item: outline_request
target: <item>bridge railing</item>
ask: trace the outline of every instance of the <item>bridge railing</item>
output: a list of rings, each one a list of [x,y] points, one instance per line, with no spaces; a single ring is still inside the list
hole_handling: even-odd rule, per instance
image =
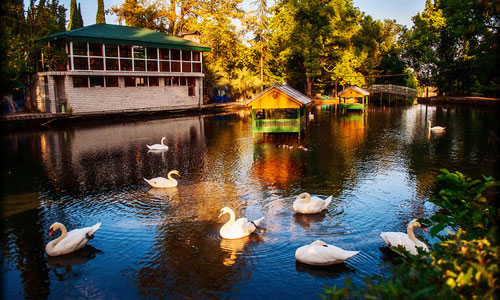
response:
[[[378,85],[373,85],[367,88],[367,90],[371,93],[388,93],[402,95],[413,97],[416,97],[418,94],[418,90],[411,88],[403,86],[388,84],[376,84]]]

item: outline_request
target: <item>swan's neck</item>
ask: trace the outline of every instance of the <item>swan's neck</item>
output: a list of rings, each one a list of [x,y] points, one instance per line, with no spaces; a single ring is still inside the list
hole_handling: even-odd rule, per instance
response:
[[[170,171],[167,176],[169,181],[176,182],[176,180],[172,177],[172,173]]]
[[[235,215],[234,211],[230,210],[228,212],[230,216],[230,218],[228,222],[225,224],[229,224],[229,225],[234,223],[235,221]]]
[[[419,241],[416,237],[414,233],[414,227],[416,227],[416,225],[412,224],[408,226],[407,230],[407,234],[410,240],[412,240],[415,244],[418,240]]]
[[[165,137],[161,139],[161,145],[165,146],[164,142],[165,138]]]
[[[307,203],[310,202],[311,198],[311,197],[306,195],[302,198],[301,202],[303,203]]]
[[[57,238],[53,240],[52,244],[55,246],[57,244],[63,239],[67,236],[67,230],[65,226],[63,225],[62,224],[59,228],[61,232],[61,235]]]

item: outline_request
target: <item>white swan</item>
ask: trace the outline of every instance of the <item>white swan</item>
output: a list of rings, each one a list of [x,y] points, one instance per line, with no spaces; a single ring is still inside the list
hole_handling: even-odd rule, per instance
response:
[[[235,213],[231,208],[227,207],[223,207],[220,211],[219,217],[227,213],[230,215],[229,221],[222,226],[220,230],[220,234],[222,238],[229,239],[236,239],[244,237],[249,235],[257,229],[264,217],[250,222],[247,218],[240,218],[235,221]]]
[[[428,248],[426,244],[416,238],[413,231],[415,227],[421,227],[421,225],[417,219],[413,219],[408,225],[407,230],[407,234],[400,232],[382,232],[380,235],[387,245],[391,247],[395,247],[402,246],[409,252],[413,255],[419,254],[416,247],[421,247],[424,251],[429,252]],[[402,254],[397,251],[393,251],[399,254]],[[423,230],[427,231],[424,227]]]
[[[149,180],[144,178],[145,181],[153,187],[156,188],[165,188],[176,187],[178,184],[177,180],[176,180],[171,176],[174,174],[178,176],[180,176],[179,172],[176,170],[172,170],[167,175],[168,179],[163,177],[159,177],[153,178]]]
[[[359,251],[351,251],[345,250],[335,246],[327,244],[321,240],[317,240],[312,243],[301,247],[296,250],[295,255],[296,260],[305,264],[322,266],[326,265],[330,265],[343,262],[346,260],[359,253]]]
[[[331,196],[324,200],[318,197],[314,196],[311,197],[309,193],[301,193],[296,199],[293,204],[293,209],[298,213],[307,214],[311,214],[318,213],[325,209],[330,203],[333,197]]]
[[[164,144],[164,139],[165,141],[166,137],[162,137],[161,142],[161,144],[145,145],[151,150],[168,150],[168,146]]]
[[[69,232],[63,224],[57,222],[50,225],[50,231],[49,236],[51,236],[54,231],[61,230],[61,235],[57,238],[48,243],[45,248],[46,253],[50,256],[58,256],[68,254],[78,250],[84,247],[91,238],[93,238],[94,233],[98,230],[101,225],[100,222],[91,227],[87,227],[79,229],[75,229]]]
[[[438,133],[443,133],[445,131],[446,127],[436,126],[432,127],[431,125],[431,121],[429,119],[428,122],[428,128],[429,126],[428,132],[431,133],[429,132]]]

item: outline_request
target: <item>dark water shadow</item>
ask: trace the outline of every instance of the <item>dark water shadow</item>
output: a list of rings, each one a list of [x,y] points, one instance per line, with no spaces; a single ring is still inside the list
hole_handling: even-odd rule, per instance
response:
[[[317,277],[326,278],[330,278],[332,279],[340,277],[345,277],[346,274],[353,273],[356,271],[354,269],[344,262],[327,266],[315,266],[306,264],[296,261],[296,271],[300,273],[307,273],[313,276]]]
[[[95,258],[97,254],[103,253],[104,252],[90,245],[86,245],[86,246],[79,250],[75,252],[66,255],[51,257],[50,255],[47,259],[47,262],[50,268],[52,268],[54,273],[59,279],[61,281],[65,280],[66,278],[71,272],[73,266],[82,265]],[[58,269],[64,269],[63,272],[58,271]]]

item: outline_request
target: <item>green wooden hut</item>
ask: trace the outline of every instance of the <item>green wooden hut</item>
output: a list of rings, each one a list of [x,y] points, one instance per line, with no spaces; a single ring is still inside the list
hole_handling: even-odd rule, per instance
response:
[[[351,86],[343,90],[338,94],[339,100],[339,110],[363,110],[368,103],[368,97],[370,94],[369,92],[359,87],[355,86]]]
[[[246,104],[251,108],[252,114],[252,127],[253,133],[257,132],[266,133],[296,133],[300,136],[301,131],[305,129],[306,121],[306,106],[310,104],[312,100],[303,94],[287,85],[273,85],[262,92],[252,99]]]

